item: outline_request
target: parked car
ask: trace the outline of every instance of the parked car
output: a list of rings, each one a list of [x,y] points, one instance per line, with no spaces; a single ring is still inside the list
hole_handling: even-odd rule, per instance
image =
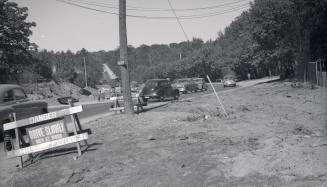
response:
[[[68,105],[68,103],[69,105],[68,100],[72,100],[73,103],[78,102],[79,102],[79,99],[75,98],[76,97],[67,96],[65,97],[63,97],[57,98],[57,101],[61,104],[62,104]]]
[[[147,102],[148,99],[157,99],[163,101],[167,99],[178,99],[179,97],[179,91],[176,89],[174,89],[169,81],[165,79],[151,79],[147,81],[146,82],[142,90],[139,95],[143,100],[145,102]]]
[[[206,83],[204,78],[192,78],[192,79],[197,85],[197,89],[202,91],[206,91],[208,88],[207,84]]]
[[[225,76],[227,77],[224,77],[223,83],[223,87],[235,87],[236,86],[236,82],[234,77],[230,76]]]
[[[13,120],[13,113],[17,114],[16,115],[16,119],[19,120],[38,115],[43,114],[48,112],[48,104],[43,101],[30,101],[27,97],[26,93],[24,91],[21,86],[10,84],[0,84],[0,141],[4,140],[3,124],[9,122]],[[7,150],[11,150],[10,146],[11,146],[9,142],[5,142],[5,146]],[[5,133],[8,134],[13,134],[13,130]]]
[[[198,89],[198,85],[190,78],[185,78],[181,79],[175,79],[172,85],[173,85],[174,88],[179,90],[179,92],[184,93],[197,91]]]
[[[92,95],[91,91],[88,90],[84,88],[81,88],[79,91],[80,94],[88,96]]]

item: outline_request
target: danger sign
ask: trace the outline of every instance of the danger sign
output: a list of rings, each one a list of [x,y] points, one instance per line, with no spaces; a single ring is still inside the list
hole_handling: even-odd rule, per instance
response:
[[[63,118],[55,121],[40,125],[28,128],[27,129],[28,135],[32,146],[33,145],[34,145],[51,141],[67,137],[68,133],[67,132],[67,128]]]

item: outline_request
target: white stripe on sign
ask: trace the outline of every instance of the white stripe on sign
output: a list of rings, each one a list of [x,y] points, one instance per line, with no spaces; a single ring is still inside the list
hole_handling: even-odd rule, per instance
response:
[[[88,139],[88,133],[82,133],[84,134],[80,134],[52,141],[40,144],[35,145],[20,149],[15,150],[8,152],[7,153],[7,157],[9,158],[21,156],[33,153],[38,152],[52,148],[53,148],[65,145]]]
[[[71,114],[78,113],[83,111],[83,109],[81,105],[78,106],[69,108],[69,113]]]
[[[4,131],[20,127],[22,127],[33,124],[41,122],[43,122],[58,118],[68,115],[69,115],[81,112],[83,111],[83,109],[81,105],[73,107],[70,108],[52,112],[32,117],[25,119],[20,120],[8,123],[2,124],[4,125],[3,130],[4,128]]]

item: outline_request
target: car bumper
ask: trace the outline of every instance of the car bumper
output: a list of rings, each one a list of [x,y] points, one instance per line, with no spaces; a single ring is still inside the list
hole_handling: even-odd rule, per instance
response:
[[[235,87],[237,85],[235,84],[231,84],[233,83],[229,84],[224,84],[225,87]]]
[[[187,90],[183,87],[179,88],[176,88],[180,91],[178,92],[185,92]]]
[[[149,95],[145,95],[143,96],[142,97],[142,98],[147,100],[150,99],[160,99],[160,97],[158,96]]]

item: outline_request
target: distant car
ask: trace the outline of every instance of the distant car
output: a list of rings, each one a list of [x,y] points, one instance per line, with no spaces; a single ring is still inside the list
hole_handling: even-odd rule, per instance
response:
[[[79,91],[80,94],[88,96],[92,95],[92,93],[88,90],[84,88],[81,88]]]
[[[57,101],[61,104],[62,104],[68,105],[68,103],[69,105],[68,100],[72,100],[73,103],[78,102],[79,102],[79,99],[69,96],[65,97],[63,97],[57,98]]]
[[[236,86],[236,82],[234,77],[224,77],[223,83],[223,87],[235,87]]]
[[[151,79],[147,81],[146,82],[142,90],[139,95],[143,100],[145,102],[147,102],[148,99],[156,99],[162,101],[166,100],[167,99],[178,99],[179,97],[179,91],[176,89],[174,89],[169,81],[165,79]]]
[[[198,85],[190,78],[185,78],[181,79],[176,79],[174,80],[172,85],[174,88],[179,90],[179,92],[184,93],[197,91],[198,89]]]
[[[202,91],[206,91],[208,88],[207,84],[206,83],[204,78],[192,78],[193,81],[195,81],[193,82],[197,84],[197,89]]]
[[[26,93],[20,86],[12,84],[0,84],[0,141],[4,140],[3,124],[9,122],[13,120],[13,113],[17,114],[16,115],[16,120],[19,120],[38,115],[43,114],[48,112],[48,104],[43,101],[30,101],[27,97]],[[8,151],[11,150],[10,146],[12,145],[5,141],[5,146]],[[13,130],[6,133],[9,134],[13,134]]]

